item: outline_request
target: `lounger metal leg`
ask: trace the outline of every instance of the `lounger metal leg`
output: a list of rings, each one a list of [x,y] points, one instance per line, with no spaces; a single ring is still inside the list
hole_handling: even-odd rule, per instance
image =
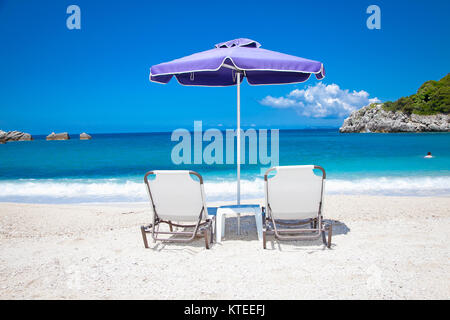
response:
[[[326,244],[327,248],[331,248],[332,230],[332,225],[327,225],[322,232],[322,239],[325,246]],[[325,230],[328,234],[328,236],[326,239]]]
[[[263,234],[263,238],[262,236],[263,240],[262,238],[263,242],[263,249],[266,249],[266,232],[264,229]]]
[[[168,222],[169,226],[170,232],[173,232],[173,228],[172,223],[171,221]]]
[[[210,223],[210,243],[213,244],[214,238],[214,226],[213,226],[214,224],[212,220]]]
[[[209,249],[209,245],[208,234],[208,229],[205,229],[203,232],[203,233],[205,240],[205,245],[206,249]]]
[[[141,226],[141,231],[142,235],[145,248],[148,248],[147,235],[146,237],[145,227],[143,226]]]
[[[329,225],[328,228],[328,248],[332,247],[331,246],[332,232],[332,225]]]

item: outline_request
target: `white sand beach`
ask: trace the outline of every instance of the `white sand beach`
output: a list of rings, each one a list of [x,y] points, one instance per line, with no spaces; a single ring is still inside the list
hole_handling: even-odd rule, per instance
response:
[[[125,298],[148,299],[399,299],[450,299],[450,198],[436,197],[326,196],[325,218],[335,223],[332,249],[325,248],[320,240],[312,242],[281,242],[270,240],[266,251],[258,241],[253,217],[242,217],[242,235],[236,236],[236,218],[227,218],[226,236],[221,244],[214,244],[211,250],[205,250],[202,238],[187,244],[157,244],[150,242],[150,249],[144,249],[139,226],[150,222],[150,209],[147,203],[63,205],[0,203],[0,299],[105,299]]]

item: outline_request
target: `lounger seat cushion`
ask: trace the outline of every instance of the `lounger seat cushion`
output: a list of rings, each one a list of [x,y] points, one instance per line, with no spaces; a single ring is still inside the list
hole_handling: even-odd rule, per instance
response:
[[[204,207],[203,198],[204,200],[203,190],[203,186],[201,185],[191,177],[189,171],[155,171],[156,176],[155,179],[149,181],[151,191],[154,204],[159,217],[165,220],[185,222],[192,221],[197,221],[200,214]],[[207,213],[203,211],[203,219],[207,219]]]
[[[269,179],[268,188],[268,202],[271,207],[272,213],[275,219],[306,219],[316,217],[318,212],[321,199],[322,182],[322,178],[313,173],[314,166],[287,166],[285,167],[277,167],[275,176]]]

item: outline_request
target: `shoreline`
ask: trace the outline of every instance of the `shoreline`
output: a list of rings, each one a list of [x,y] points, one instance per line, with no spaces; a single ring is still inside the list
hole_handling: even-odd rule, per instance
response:
[[[150,241],[150,250],[143,247],[139,226],[150,222],[150,208],[148,203],[46,204],[0,203],[0,299],[110,299],[125,298],[148,299],[309,299],[447,299],[450,295],[450,284],[447,275],[450,271],[449,253],[450,197],[400,197],[327,195],[325,199],[324,218],[333,222],[334,233],[331,250],[324,248],[321,241],[280,242],[269,239],[267,251],[257,239],[254,217],[242,216],[242,235],[236,235],[236,218],[226,218],[226,234],[222,244],[215,243],[210,250],[205,250],[201,239],[185,244],[156,244]],[[256,202],[263,203],[263,199],[253,199],[242,203]],[[226,202],[209,202],[209,207]],[[267,274],[272,280],[267,282]]]
[[[103,206],[108,207],[145,207],[149,205],[149,200],[139,201],[115,201],[71,202],[34,202],[12,201],[4,201],[0,200],[0,208],[4,205],[26,205],[35,206],[33,205],[42,206],[78,206],[87,207],[91,206],[95,207],[99,207]],[[403,195],[371,194],[326,194],[325,197],[350,197],[348,198],[356,197],[379,198],[398,198],[402,199],[411,198],[428,199],[431,201],[435,199],[449,198],[449,194],[419,195],[415,195],[407,194]],[[207,200],[207,206],[217,206],[235,204],[235,201],[226,199],[224,200]],[[263,205],[264,199],[260,197],[257,198],[241,199],[241,204],[258,204]]]
[[[51,204],[114,203],[118,202],[131,203],[149,201],[142,179],[127,178],[119,179],[65,179],[21,179],[0,181],[2,192],[0,196],[0,203],[42,203]],[[365,177],[358,179],[351,177],[347,179],[333,178],[327,179],[324,193],[328,196],[345,195],[411,197],[450,197],[450,175],[445,171],[441,175],[395,176]],[[205,192],[207,201],[233,201],[236,196],[236,182],[234,178],[224,179],[206,176],[205,181]],[[245,199],[264,198],[264,182],[262,178],[257,177],[252,179],[241,179],[241,198]]]

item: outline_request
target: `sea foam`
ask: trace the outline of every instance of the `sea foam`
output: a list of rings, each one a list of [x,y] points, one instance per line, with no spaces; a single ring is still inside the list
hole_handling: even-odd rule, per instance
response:
[[[39,203],[72,203],[95,202],[139,202],[148,200],[144,183],[135,180],[115,179],[44,179],[40,180],[6,180],[0,182],[0,201]],[[417,196],[443,196],[450,195],[450,176],[442,177],[390,177],[368,178],[356,180],[334,179],[326,179],[325,194],[374,195]],[[236,196],[236,182],[232,180],[205,180],[205,191],[208,201],[229,200],[234,200]],[[264,198],[264,183],[263,179],[258,178],[253,180],[241,180],[241,199]]]

